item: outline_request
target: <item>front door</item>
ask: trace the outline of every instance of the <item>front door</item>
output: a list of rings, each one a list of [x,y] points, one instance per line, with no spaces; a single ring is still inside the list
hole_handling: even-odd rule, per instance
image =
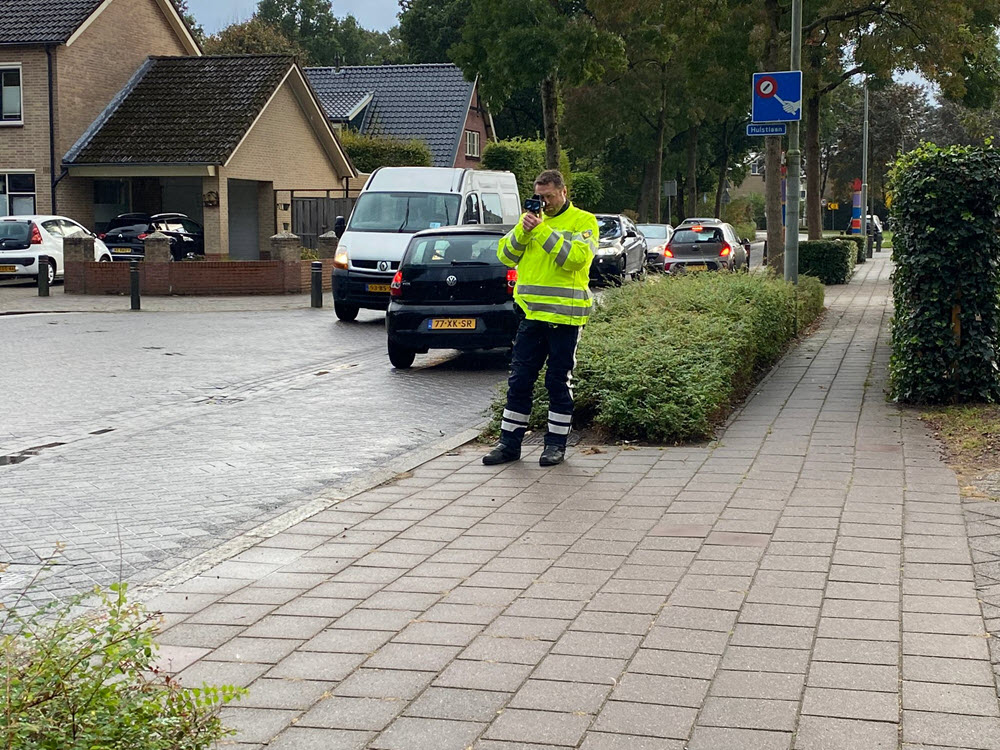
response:
[[[258,182],[252,181],[228,179],[229,230],[229,257],[234,260],[259,260]]]

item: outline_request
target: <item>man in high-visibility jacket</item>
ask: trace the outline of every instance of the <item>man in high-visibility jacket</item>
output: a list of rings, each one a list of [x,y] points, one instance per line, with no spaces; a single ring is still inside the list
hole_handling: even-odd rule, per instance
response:
[[[598,245],[599,230],[595,215],[574,207],[568,199],[564,177],[556,170],[548,170],[540,173],[533,186],[543,205],[543,214],[524,213],[516,226],[499,241],[498,257],[507,266],[517,268],[518,276],[514,296],[525,316],[516,333],[506,407],[503,413],[500,443],[482,459],[488,466],[520,459],[522,440],[528,425],[534,385],[547,358],[545,385],[549,395],[548,429],[540,461],[541,466],[552,466],[563,462],[573,414],[572,373],[576,363],[576,351],[580,336],[592,308],[592,298],[589,289],[589,269]]]

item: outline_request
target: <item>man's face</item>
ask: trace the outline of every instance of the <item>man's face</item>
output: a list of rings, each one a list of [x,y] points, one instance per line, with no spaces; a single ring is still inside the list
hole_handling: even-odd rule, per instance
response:
[[[565,187],[561,188],[556,188],[553,184],[545,183],[536,183],[534,186],[535,191],[544,203],[544,213],[550,216],[555,215],[565,205],[567,198],[567,191]]]

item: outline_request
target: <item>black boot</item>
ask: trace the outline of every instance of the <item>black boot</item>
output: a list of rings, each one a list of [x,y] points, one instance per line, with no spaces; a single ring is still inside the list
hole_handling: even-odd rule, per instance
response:
[[[563,462],[565,458],[565,447],[563,446],[546,444],[544,447],[539,460],[539,465],[545,467],[558,465]]]
[[[497,465],[512,462],[520,459],[521,450],[519,446],[513,446],[507,445],[501,442],[482,458],[483,465]]]

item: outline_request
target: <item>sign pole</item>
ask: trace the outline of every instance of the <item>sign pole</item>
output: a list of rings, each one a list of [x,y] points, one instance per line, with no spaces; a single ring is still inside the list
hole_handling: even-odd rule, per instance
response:
[[[799,140],[800,124],[797,120],[789,123],[788,133],[789,145],[786,157],[787,167],[787,210],[784,263],[784,279],[794,284],[798,284],[798,261],[799,227],[801,183],[800,175],[801,154]],[[792,0],[791,17],[791,53],[790,70],[801,71],[801,32],[802,0]]]

